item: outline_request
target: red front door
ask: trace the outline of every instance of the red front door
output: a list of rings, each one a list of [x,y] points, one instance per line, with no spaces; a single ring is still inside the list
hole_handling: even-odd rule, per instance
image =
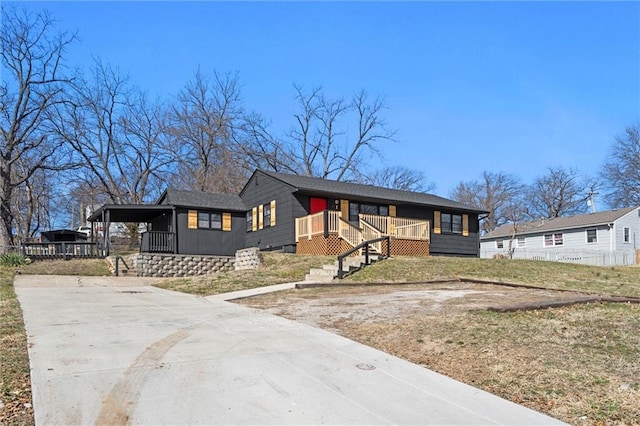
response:
[[[310,214],[314,214],[320,212],[321,212],[327,209],[327,199],[323,198],[319,198],[311,197],[310,200]]]

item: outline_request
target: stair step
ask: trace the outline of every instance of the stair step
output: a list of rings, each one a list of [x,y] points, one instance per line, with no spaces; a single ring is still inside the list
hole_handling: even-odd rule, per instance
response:
[[[324,269],[312,268],[309,273],[310,275],[319,276],[329,276],[333,277],[335,274],[335,270],[333,269]]]
[[[336,273],[338,269],[338,265],[323,265],[322,269],[325,270],[336,271]]]

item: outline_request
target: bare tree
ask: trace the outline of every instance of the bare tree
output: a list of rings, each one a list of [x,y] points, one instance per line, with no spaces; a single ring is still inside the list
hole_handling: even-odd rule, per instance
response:
[[[596,192],[598,183],[590,179],[581,179],[575,169],[568,169],[561,167],[550,167],[547,174],[536,179],[534,183],[528,188],[527,198],[528,213],[531,219],[546,218],[553,218],[584,213],[587,208],[586,200],[588,192]]]
[[[385,107],[382,99],[378,97],[373,99],[364,91],[357,93],[350,99],[328,97],[320,87],[306,92],[301,86],[294,85],[295,94],[298,110],[293,115],[295,124],[288,134],[280,138],[273,136],[265,119],[255,114],[245,118],[241,136],[241,145],[251,165],[278,171],[338,180],[367,181],[369,177],[365,161],[367,156],[378,153],[378,147],[381,142],[393,140],[395,132],[388,129],[382,114]]]
[[[640,206],[640,122],[628,127],[622,135],[616,136],[608,160],[604,165],[601,173],[607,189],[606,199],[609,205],[614,208],[619,208],[636,206]]]
[[[34,13],[3,6],[1,12],[0,46],[3,74],[0,93],[0,250],[14,244],[14,228],[16,215],[21,211],[12,209],[12,203],[15,199],[15,191],[23,185],[35,184],[31,179],[41,170],[60,170],[66,166],[57,161],[61,146],[49,136],[48,115],[52,108],[64,101],[63,92],[71,80],[64,74],[63,55],[68,45],[74,41],[74,36],[62,33],[53,34],[54,21],[47,12]],[[20,222],[24,225],[29,218],[21,218]],[[25,199],[33,201],[33,194]]]
[[[373,185],[402,190],[418,192],[429,192],[435,190],[436,186],[434,182],[427,182],[424,172],[403,166],[387,166],[377,170],[371,175],[366,178],[363,182]]]
[[[482,223],[481,229],[485,234],[504,224],[513,221],[513,212],[517,211],[517,206],[522,204],[521,197],[524,187],[516,176],[500,172],[497,173],[484,171],[480,180],[459,183],[451,194],[452,198],[460,202],[488,211],[489,213]]]
[[[237,149],[235,134],[242,124],[243,110],[240,103],[240,94],[237,75],[231,74],[221,75],[215,72],[213,79],[209,79],[198,71],[179,94],[171,112],[171,134],[176,152],[180,154],[176,185],[186,188],[207,191],[236,193],[242,188],[248,177],[243,153]]]
[[[84,183],[84,188],[93,193],[104,193],[108,201],[114,203],[140,203],[152,199],[158,195],[174,160],[166,139],[164,124],[165,116],[161,106],[147,102],[146,97],[131,86],[126,75],[98,61],[88,78],[78,77],[69,102],[56,109],[55,129],[58,138],[73,148],[80,169],[75,176],[76,180]]]

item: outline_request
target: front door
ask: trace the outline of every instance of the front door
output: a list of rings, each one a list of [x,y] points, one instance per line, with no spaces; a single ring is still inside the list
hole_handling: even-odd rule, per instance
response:
[[[310,214],[313,214],[321,212],[327,209],[327,199],[323,198],[310,197]]]

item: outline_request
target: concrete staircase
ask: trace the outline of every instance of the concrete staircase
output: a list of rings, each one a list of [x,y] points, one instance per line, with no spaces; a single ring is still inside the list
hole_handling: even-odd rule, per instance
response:
[[[305,277],[305,281],[310,282],[331,282],[338,274],[338,262],[337,260],[331,265],[325,265],[321,268],[312,268],[309,273]],[[356,256],[345,258],[343,262],[343,271],[347,274],[353,273],[365,266],[365,256]],[[381,259],[383,256],[375,255],[369,255],[369,264],[373,263]]]
[[[118,272],[119,276],[137,276],[136,266],[135,264],[136,258],[136,254],[132,255],[119,256],[117,255],[113,256],[109,256],[106,258],[109,264],[109,268],[112,274],[115,275],[116,258],[120,256],[120,260],[118,262]]]

